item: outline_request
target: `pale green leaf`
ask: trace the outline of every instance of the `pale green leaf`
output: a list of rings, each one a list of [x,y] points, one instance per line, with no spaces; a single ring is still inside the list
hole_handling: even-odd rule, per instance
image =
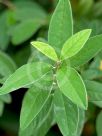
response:
[[[61,50],[63,45],[67,39],[71,36],[72,36],[73,32],[73,26],[72,15],[71,6],[69,0],[59,0],[59,2],[52,17],[49,28],[48,37],[48,41],[50,45],[54,47],[57,53],[60,53]]]
[[[102,112],[100,112],[97,118],[96,122],[96,126],[97,136],[102,136]]]
[[[88,95],[89,102],[91,102],[98,106],[102,108],[102,84],[95,81],[87,81],[89,80],[85,81],[85,83]]]
[[[74,104],[65,96],[58,90],[57,90],[54,95],[54,111],[55,119],[63,135],[64,136],[76,136],[78,124],[79,119],[78,114],[78,107]]]
[[[57,72],[56,78],[57,78],[58,85],[60,89],[61,92],[66,96],[74,103],[78,105],[80,107],[84,109],[87,109],[88,103],[86,89],[83,81],[80,75],[73,69],[69,67],[62,67],[64,68],[60,68]]]
[[[94,57],[100,50],[101,52],[102,46],[101,42],[102,40],[102,35],[97,35],[97,36],[90,38],[85,45],[76,55],[71,58],[70,59],[71,65],[74,67],[76,67],[84,64]]]
[[[29,85],[33,84],[37,81],[42,78],[49,73],[51,73],[51,66],[49,64],[41,62],[37,62],[35,63],[29,63],[25,65],[24,65],[15,71],[6,81],[3,86],[3,87],[0,88],[0,95],[6,94],[13,91],[23,87],[25,87]]]
[[[58,59],[57,55],[55,51],[51,46],[46,43],[41,42],[37,41],[35,42],[31,42],[31,44],[41,52],[51,59],[55,61],[59,60]]]
[[[80,51],[85,44],[89,37],[91,33],[91,30],[89,29],[85,29],[87,30],[83,30],[77,33],[67,40],[63,46],[61,53],[61,57],[63,60],[69,58],[73,56]]]
[[[50,128],[52,124],[53,120],[53,109],[52,96],[50,96],[46,103],[40,112],[36,117],[26,129],[22,130],[20,128],[19,136],[45,136],[48,131]],[[25,100],[25,97],[24,98]]]
[[[25,97],[23,103],[20,116],[20,127],[22,130],[28,127],[30,123],[31,123],[34,118],[35,120],[35,118],[39,113],[42,109],[48,99],[50,95],[50,91],[38,88],[39,87],[34,86],[32,87],[28,90],[28,92]]]

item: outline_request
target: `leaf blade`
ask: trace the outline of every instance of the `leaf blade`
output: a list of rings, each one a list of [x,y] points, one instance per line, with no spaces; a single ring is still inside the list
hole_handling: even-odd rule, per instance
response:
[[[3,86],[3,87],[0,88],[0,95],[6,94],[13,91],[23,87],[27,87],[25,86],[30,85],[42,78],[46,75],[51,72],[51,66],[49,64],[41,62],[37,62],[33,63],[29,63],[25,65],[24,65],[15,71],[6,81]]]
[[[94,57],[100,50],[101,52],[102,47],[101,43],[102,39],[102,35],[99,35],[95,36],[89,39],[85,45],[82,49],[82,50],[79,51],[76,55],[71,58],[70,59],[71,65],[72,67],[76,67],[80,66],[84,64]]]
[[[77,33],[67,40],[63,46],[61,53],[61,56],[62,60],[67,59],[73,56],[79,52],[83,47],[88,39],[91,33],[91,29],[86,29],[84,30],[83,30]]]
[[[76,136],[78,124],[79,118],[78,107],[74,104],[66,97],[58,90],[57,90],[54,95],[54,106],[55,118],[59,127],[61,131],[64,136]]]
[[[99,107],[102,108],[102,84],[95,81],[93,81],[85,80],[86,90],[87,88],[88,97],[90,102],[93,103]]]
[[[83,81],[81,77],[75,70],[71,68],[64,67],[58,70],[60,71],[57,71],[57,75],[56,76],[58,84],[59,87],[61,92],[66,96],[74,103],[78,105],[80,107],[84,109],[87,109],[88,103],[86,89]]]
[[[51,126],[53,121],[53,108],[52,97],[50,94],[50,96],[46,103],[38,115],[31,123],[26,129],[22,130],[20,129],[19,135],[22,136],[45,136],[46,132],[47,133]]]
[[[32,86],[28,91],[26,95],[25,96],[22,107],[20,117],[20,128],[23,130],[27,128],[32,121],[32,119],[33,121],[42,109],[46,103],[46,102],[48,99],[50,95],[50,92],[48,90],[44,90],[39,88],[35,86]]]
[[[72,15],[71,6],[69,0],[59,0],[59,2],[52,17],[49,28],[48,35],[48,41],[51,46],[53,46],[57,53],[59,53],[62,47],[62,46],[67,39],[71,36],[72,36],[73,30],[73,26]]]
[[[55,61],[59,60],[58,59],[57,55],[54,49],[49,45],[45,43],[41,42],[37,42],[39,41],[35,42],[31,42],[32,45],[41,52],[51,59]]]
[[[96,123],[96,127],[97,135],[100,136],[102,135],[102,128],[101,130],[102,122],[102,112],[100,112],[97,118]]]

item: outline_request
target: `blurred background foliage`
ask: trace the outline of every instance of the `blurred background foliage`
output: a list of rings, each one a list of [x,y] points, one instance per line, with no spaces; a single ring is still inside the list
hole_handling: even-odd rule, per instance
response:
[[[11,74],[19,67],[26,63],[35,59],[35,61],[45,59],[43,55],[39,57],[39,53],[31,47],[30,42],[37,39],[41,41],[43,40],[46,41],[47,37],[48,28],[51,16],[57,4],[58,0],[0,0],[0,85],[2,86],[3,83],[7,78]],[[74,24],[74,32],[87,28],[91,28],[93,30],[91,36],[94,36],[98,34],[102,34],[102,0],[70,0],[71,2],[73,12]],[[10,94],[11,95],[0,96],[0,136],[18,136],[20,110],[23,96],[27,89],[21,89]],[[100,131],[102,124],[102,115],[101,111],[102,105],[102,101],[98,102],[93,102],[93,104],[89,102],[89,109],[86,113],[87,116],[85,125],[82,136],[97,136],[95,135],[101,136],[102,134]],[[99,85],[96,85],[95,88],[97,90],[102,87],[102,51],[98,54],[88,63],[78,69],[84,79],[88,79],[98,81]],[[56,125],[50,129],[47,136],[61,136],[58,128]],[[102,94],[101,89],[99,93],[98,97]],[[97,134],[95,133],[97,129]]]

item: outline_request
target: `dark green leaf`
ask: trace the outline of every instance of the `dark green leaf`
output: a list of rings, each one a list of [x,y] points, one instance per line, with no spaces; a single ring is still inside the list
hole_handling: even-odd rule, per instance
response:
[[[2,75],[2,77],[6,77],[6,78],[11,74],[17,69],[17,67],[13,60],[6,54],[0,51],[0,75]]]
[[[96,126],[97,136],[102,136],[102,112],[100,112],[97,118],[96,122]]]
[[[89,101],[93,103],[102,108],[102,84],[94,81],[85,81],[85,83],[88,95]]]
[[[28,21],[23,21],[23,22],[19,24],[14,27],[11,28],[9,32],[12,37],[12,39],[11,39],[13,44],[16,45],[17,45],[29,39],[32,35],[36,33],[36,31],[40,28],[43,23],[44,22],[33,20],[26,20]]]

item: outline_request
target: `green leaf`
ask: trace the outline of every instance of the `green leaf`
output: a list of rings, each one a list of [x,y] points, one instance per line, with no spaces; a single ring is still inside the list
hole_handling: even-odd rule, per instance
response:
[[[44,106],[40,112],[36,117],[26,129],[22,130],[20,128],[19,136],[45,136],[48,131],[51,127],[53,120],[53,106],[52,99],[52,95],[51,95]],[[25,97],[24,98],[25,100]]]
[[[54,49],[49,45],[45,43],[36,41],[37,42],[31,42],[31,44],[41,52],[51,59],[55,61],[59,60],[58,59],[57,55]]]
[[[72,36],[73,30],[73,24],[72,17],[71,6],[69,0],[59,0],[59,2],[52,17],[49,28],[48,37],[48,41],[50,45],[54,47],[57,53],[61,53],[60,52],[62,48],[62,46],[69,37]]]
[[[95,81],[87,81],[89,80],[85,81],[85,83],[88,95],[89,102],[91,102],[98,106],[102,108],[102,84]]]
[[[7,17],[7,11],[6,11],[1,14],[0,15],[0,49],[2,50],[6,50],[9,43],[10,38],[9,37],[9,36],[7,32],[7,24],[6,23],[7,19],[6,21]]]
[[[10,102],[11,104],[12,99],[10,94],[8,94],[0,96],[0,100],[4,102],[9,104]]]
[[[36,33],[39,28],[40,28],[43,23],[43,21],[42,23],[40,19],[39,21],[33,20],[28,20],[24,21],[21,23],[12,27],[11,28],[9,31],[10,36],[11,34],[12,39],[11,39],[13,44],[16,45],[18,45],[27,40],[34,34]]]
[[[0,75],[3,75],[1,76],[6,78],[14,72],[17,68],[16,64],[14,62],[11,58],[12,57],[10,57],[6,54],[4,52],[0,51]]]
[[[34,83],[42,78],[49,73],[53,74],[51,72],[51,66],[49,64],[40,62],[35,62],[37,63],[29,63],[25,65],[24,65],[15,71],[6,81],[3,86],[3,87],[0,88],[0,95],[6,94],[13,91],[23,87],[25,87],[29,85],[34,84]]]
[[[61,53],[61,57],[63,60],[69,58],[73,56],[80,51],[85,44],[88,39],[90,35],[91,31],[90,29],[86,29],[86,30],[81,31],[77,33],[67,40],[63,46]]]
[[[84,64],[94,57],[100,50],[101,52],[102,46],[101,42],[102,40],[102,35],[98,35],[98,36],[93,37],[89,39],[85,45],[76,55],[71,58],[70,59],[71,65],[74,67],[76,67]]]
[[[77,129],[78,125],[78,107],[75,105],[66,97],[58,90],[57,90],[54,95],[54,107],[55,119],[63,135],[64,136],[76,136]]]
[[[20,116],[20,127],[22,130],[28,127],[30,123],[31,123],[34,118],[35,120],[35,118],[39,113],[42,109],[50,95],[50,92],[48,90],[44,90],[39,88],[35,86],[31,87],[28,91],[28,92],[25,97],[23,103]]]
[[[85,70],[82,74],[83,79],[90,80],[94,80],[92,79],[96,80],[94,79],[100,79],[102,76],[102,71],[98,69],[87,69],[89,70]]]
[[[0,102],[0,118],[2,116],[4,108],[4,104],[1,100]]]
[[[97,118],[96,122],[96,126],[97,136],[102,136],[102,112],[100,112]]]
[[[80,75],[73,69],[69,67],[63,67],[57,71],[57,75],[56,76],[58,84],[59,87],[61,92],[66,96],[74,103],[78,105],[80,107],[84,109],[87,109],[88,103],[86,89],[83,81]]]
[[[40,19],[42,20],[46,18],[46,13],[41,6],[36,3],[37,2],[31,1],[15,1],[14,4],[16,7],[14,11],[13,9],[13,18],[17,19],[15,20],[23,21],[31,19],[37,20]]]
[[[79,108],[79,120],[78,124],[77,135],[75,136],[81,136],[82,131],[83,131],[85,120],[85,111]]]

